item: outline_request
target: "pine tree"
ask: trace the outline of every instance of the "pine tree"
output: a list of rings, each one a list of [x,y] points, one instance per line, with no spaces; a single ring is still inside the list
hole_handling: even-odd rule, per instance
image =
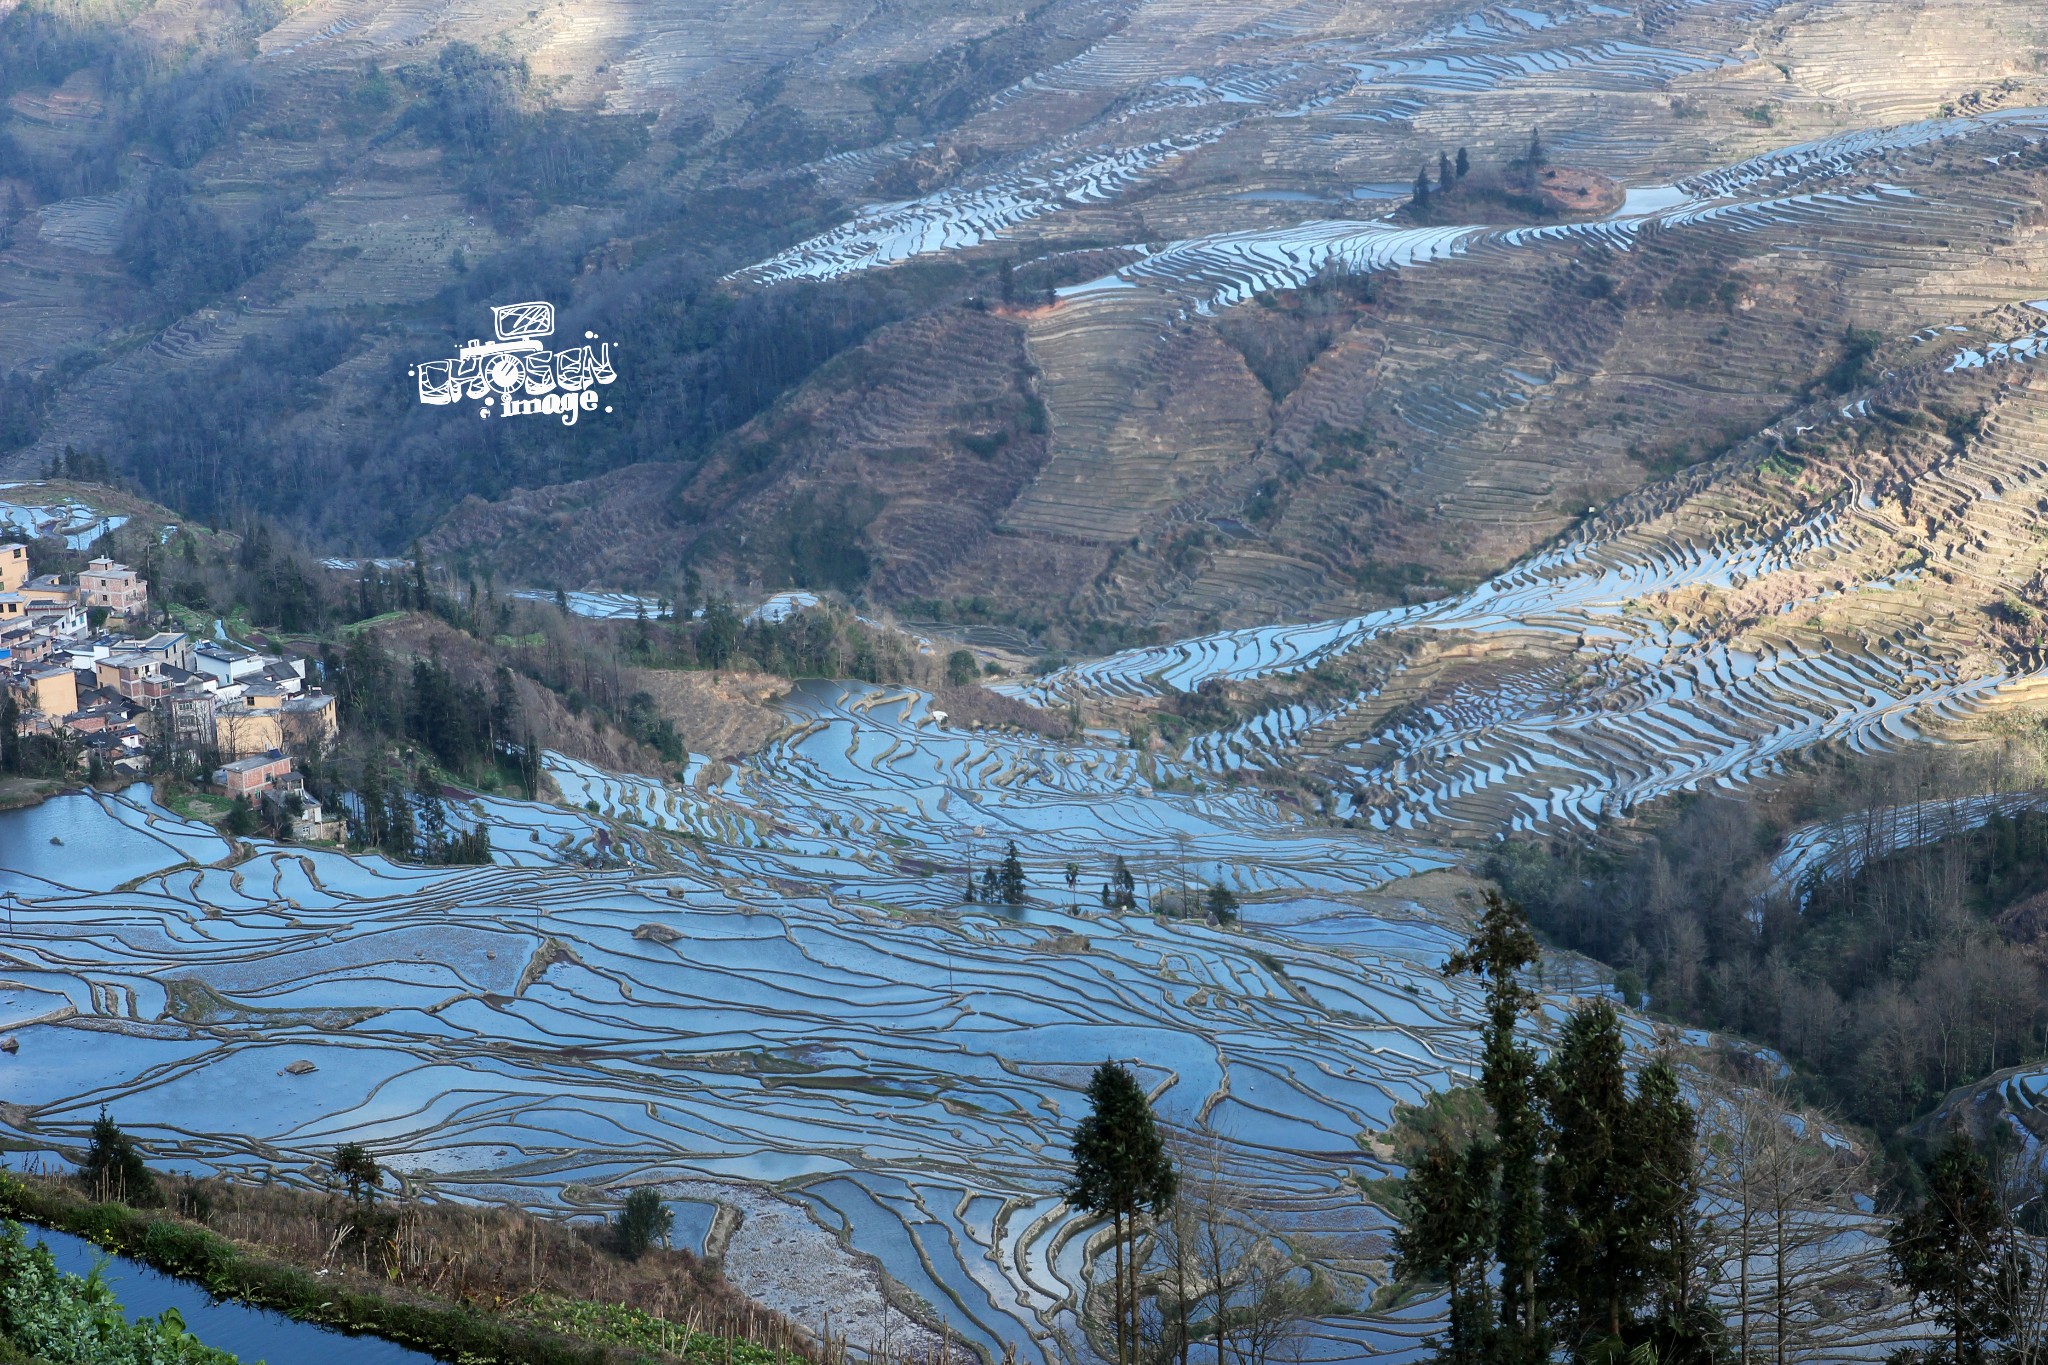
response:
[[[1431,192],[1427,169],[1418,170],[1412,189],[1411,202],[1416,209],[1423,210],[1429,206]]]
[[[130,1139],[110,1118],[103,1105],[90,1131],[88,1150],[77,1174],[96,1199],[121,1201],[137,1206],[155,1204],[158,1198],[154,1178]]]
[[[1528,146],[1523,163],[1524,182],[1527,189],[1534,190],[1538,183],[1540,171],[1547,161],[1547,152],[1543,142],[1539,127],[1532,127]]]
[[[1461,1148],[1439,1137],[1408,1170],[1402,1191],[1402,1224],[1395,1234],[1396,1273],[1404,1279],[1417,1279],[1445,1285],[1448,1290],[1448,1319],[1435,1359],[1443,1365],[1480,1365],[1485,1362],[1494,1328],[1492,1302],[1487,1277],[1495,1230],[1494,1174],[1491,1149],[1483,1142],[1474,1140]]]
[[[1450,158],[1445,154],[1439,151],[1438,164],[1438,188],[1442,191],[1447,191],[1451,188],[1454,178],[1454,173]]]
[[[1466,147],[1460,147],[1456,155],[1454,166],[1455,174],[1458,179],[1463,179],[1470,171],[1470,161]]]
[[[1895,1281],[1931,1311],[1935,1321],[1949,1334],[1951,1365],[1979,1365],[1987,1359],[1986,1349],[2011,1333],[2013,1324],[2005,1305],[2016,1301],[2011,1289],[2034,1272],[2028,1257],[2015,1244],[2012,1227],[1982,1158],[1966,1135],[1954,1133],[1925,1168],[1928,1196],[1922,1206],[1895,1224],[1887,1237]]]
[[[1566,1022],[1543,1080],[1551,1151],[1542,1169],[1544,1237],[1541,1295],[1556,1331],[1575,1359],[1584,1359],[1603,1341],[1625,1342],[1649,1272],[1643,1253],[1650,1235],[1631,1196],[1640,1173],[1633,1141],[1633,1111],[1623,1064],[1625,1045],[1613,1006],[1601,1002],[1577,1008]]]
[[[1706,1271],[1710,1226],[1701,1214],[1697,1116],[1684,1099],[1676,1075],[1668,1064],[1658,1059],[1643,1068],[1637,1079],[1630,1137],[1639,1174],[1632,1196],[1639,1208],[1636,1216],[1650,1233],[1642,1254],[1648,1263],[1654,1295],[1649,1333],[1660,1365],[1715,1365],[1721,1358],[1722,1318],[1706,1296]]]
[[[393,790],[387,796],[380,846],[391,856],[401,859],[412,859],[418,855],[418,838],[411,803],[405,790]]]
[[[1106,1061],[1095,1069],[1088,1086],[1089,1114],[1077,1125],[1071,1146],[1075,1169],[1066,1199],[1077,1210],[1108,1215],[1112,1221],[1115,1286],[1113,1301],[1118,1365],[1134,1365],[1138,1351],[1137,1258],[1126,1251],[1142,1212],[1158,1213],[1174,1200],[1178,1176],[1167,1154],[1146,1094],[1125,1066]]]
[[[426,861],[437,861],[444,855],[448,828],[445,807],[440,794],[440,786],[429,768],[423,764],[416,772],[413,795],[418,808],[420,856]]]
[[[382,765],[374,759],[365,762],[356,795],[360,810],[354,821],[353,841],[360,847],[382,847],[385,838],[386,796]]]
[[[1487,1018],[1483,1030],[1482,1091],[1494,1114],[1494,1160],[1498,1183],[1495,1257],[1499,1272],[1498,1328],[1494,1358],[1498,1365],[1533,1365],[1548,1358],[1548,1339],[1536,1305],[1536,1285],[1542,1227],[1538,1164],[1543,1134],[1535,1102],[1536,1061],[1534,1052],[1515,1038],[1517,1023],[1536,1006],[1535,993],[1521,983],[1520,973],[1538,959],[1538,947],[1520,907],[1489,891],[1482,920],[1466,949],[1446,962],[1447,973],[1477,975],[1485,985]]]
[[[1124,858],[1119,854],[1115,859],[1110,886],[1109,906],[1115,909],[1130,910],[1136,907],[1135,879]]]
[[[1233,891],[1219,880],[1212,883],[1205,895],[1204,905],[1207,916],[1220,925],[1234,924],[1238,921],[1239,899]]]
[[[619,1250],[628,1260],[639,1260],[656,1241],[666,1243],[672,1226],[673,1213],[663,1202],[658,1190],[642,1187],[631,1192],[611,1225]]]
[[[349,1142],[337,1147],[329,1163],[334,1176],[344,1181],[351,1201],[375,1204],[375,1191],[383,1176],[382,1167],[361,1143]]]
[[[1000,869],[999,882],[1000,895],[1003,903],[1011,905],[1021,904],[1025,900],[1026,890],[1025,874],[1015,844],[1012,840],[1008,845],[1007,852]]]

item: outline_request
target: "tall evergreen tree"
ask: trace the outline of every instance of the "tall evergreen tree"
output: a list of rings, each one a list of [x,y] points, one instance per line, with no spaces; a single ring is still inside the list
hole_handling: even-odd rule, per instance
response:
[[[154,1178],[130,1138],[111,1119],[104,1105],[91,1128],[87,1152],[77,1174],[96,1199],[121,1201],[138,1206],[155,1204],[159,1200]]]
[[[0,772],[18,772],[22,765],[19,729],[19,707],[11,692],[0,688]]]
[[[384,778],[381,764],[374,757],[365,761],[356,795],[360,809],[354,821],[354,843],[364,847],[380,847],[384,844],[387,812]]]
[[[1418,209],[1426,209],[1429,204],[1431,192],[1427,168],[1418,171],[1411,193],[1411,204]]]
[[[1534,1365],[1548,1358],[1548,1336],[1535,1301],[1541,1237],[1541,1193],[1538,1167],[1543,1131],[1535,1100],[1536,1062],[1534,1051],[1515,1037],[1521,1017],[1535,1008],[1536,994],[1521,982],[1521,973],[1538,958],[1538,945],[1519,906],[1490,891],[1482,919],[1466,949],[1446,962],[1447,973],[1476,975],[1485,984],[1486,998],[1481,1085],[1494,1117],[1494,1164],[1498,1183],[1495,1255],[1499,1276],[1498,1326],[1493,1358],[1497,1365]]]
[[[1454,172],[1451,161],[1447,155],[1440,150],[1438,160],[1438,188],[1443,191],[1448,191],[1452,186],[1454,178]]]
[[[1494,1171],[1491,1149],[1481,1140],[1459,1146],[1441,1137],[1408,1169],[1403,1192],[1403,1221],[1395,1236],[1396,1272],[1403,1278],[1443,1284],[1448,1288],[1448,1320],[1435,1359],[1445,1365],[1482,1365],[1488,1361],[1495,1324],[1488,1275],[1495,1233]]]
[[[1144,1090],[1124,1066],[1106,1061],[1094,1070],[1087,1092],[1091,1110],[1077,1126],[1071,1145],[1075,1170],[1066,1198],[1078,1210],[1108,1215],[1112,1219],[1115,1285],[1113,1304],[1118,1365],[1134,1365],[1138,1351],[1137,1266],[1128,1246],[1142,1212],[1159,1212],[1173,1201],[1178,1180]]]
[[[1648,1252],[1653,1236],[1636,1195],[1642,1179],[1632,1103],[1623,1064],[1625,1045],[1614,1008],[1601,1001],[1575,1010],[1565,1025],[1543,1080],[1551,1150],[1541,1170],[1544,1198],[1542,1294],[1552,1327],[1576,1360],[1586,1360],[1602,1342],[1625,1343],[1652,1272]]]
[[[422,764],[416,772],[413,795],[418,808],[418,825],[420,836],[420,854],[424,861],[438,861],[445,852],[447,833],[446,810],[440,794],[440,784],[427,765]]]
[[[411,802],[406,791],[401,788],[391,790],[387,796],[380,847],[394,858],[411,859],[418,856],[418,835]]]
[[[1462,180],[1470,171],[1470,162],[1467,148],[1460,147],[1455,157],[1454,168],[1456,177]]]
[[[1927,1199],[1919,1208],[1895,1224],[1887,1237],[1895,1281],[1928,1309],[1950,1338],[1945,1352],[1927,1354],[1930,1361],[1948,1360],[1953,1365],[1981,1365],[1991,1348],[2012,1332],[2013,1322],[2007,1306],[2017,1300],[2016,1288],[2034,1273],[2029,1257],[2017,1246],[2009,1219],[1980,1154],[1966,1135],[1955,1133],[1926,1167]]]
[[[999,889],[1003,903],[1011,905],[1022,904],[1026,894],[1026,879],[1015,842],[1011,841],[1008,845],[1006,855],[1001,865],[999,876]]]
[[[1700,1177],[1697,1119],[1669,1065],[1657,1059],[1638,1074],[1630,1136],[1639,1170],[1639,1183],[1632,1196],[1640,1208],[1636,1216],[1650,1233],[1644,1254],[1650,1265],[1654,1294],[1648,1331],[1660,1365],[1712,1365],[1720,1359],[1723,1320],[1706,1295],[1706,1263],[1711,1228],[1700,1212]]]
[[[1114,862],[1107,903],[1111,908],[1127,910],[1134,909],[1136,904],[1135,891],[1135,879],[1123,856],[1119,853]]]
[[[375,1205],[375,1191],[383,1176],[383,1169],[366,1147],[356,1142],[348,1142],[337,1147],[329,1163],[331,1173],[345,1183],[351,1202],[365,1202]]]

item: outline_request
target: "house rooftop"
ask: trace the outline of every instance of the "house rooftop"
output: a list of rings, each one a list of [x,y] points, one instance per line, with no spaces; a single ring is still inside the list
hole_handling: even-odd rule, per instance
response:
[[[273,752],[244,758],[223,765],[219,771],[227,773],[236,773],[251,772],[282,761],[288,761],[282,755]]]

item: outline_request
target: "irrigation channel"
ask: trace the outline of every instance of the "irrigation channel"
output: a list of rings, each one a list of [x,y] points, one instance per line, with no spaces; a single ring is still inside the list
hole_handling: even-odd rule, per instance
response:
[[[424,1365],[434,1365],[434,1357],[378,1338],[354,1336],[233,1301],[216,1299],[200,1286],[164,1274],[139,1262],[107,1252],[87,1240],[61,1231],[30,1227],[26,1229],[28,1243],[48,1246],[60,1270],[85,1277],[99,1266],[101,1277],[131,1319],[157,1315],[174,1308],[189,1331],[203,1343],[237,1356],[244,1365]]]

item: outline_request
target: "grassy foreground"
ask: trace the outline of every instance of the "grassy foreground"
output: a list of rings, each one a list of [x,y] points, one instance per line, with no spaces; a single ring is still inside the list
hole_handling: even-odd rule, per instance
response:
[[[402,1202],[369,1208],[316,1192],[157,1177],[178,1214],[90,1200],[72,1178],[0,1173],[0,1216],[72,1233],[228,1298],[278,1310],[294,1318],[388,1339],[462,1365],[798,1365],[819,1357],[790,1323],[745,1299],[693,1256],[656,1247],[633,1262],[611,1254],[592,1231],[507,1210]],[[0,1338],[0,1365],[31,1358]]]

